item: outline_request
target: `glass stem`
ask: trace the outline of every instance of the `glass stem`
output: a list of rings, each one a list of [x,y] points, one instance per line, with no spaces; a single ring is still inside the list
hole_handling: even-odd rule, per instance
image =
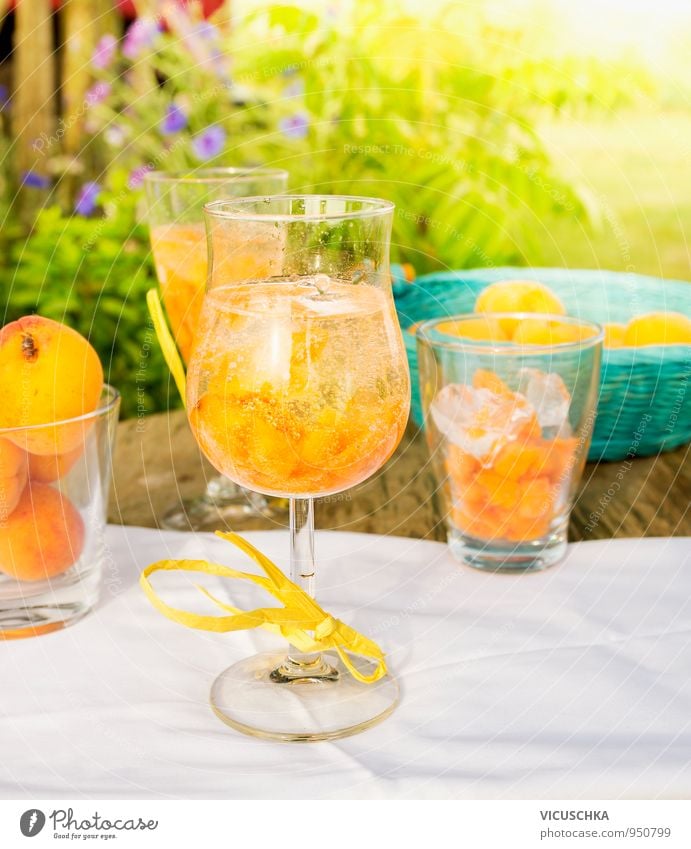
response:
[[[312,598],[315,594],[314,529],[314,504],[312,498],[291,498],[290,503],[290,558],[291,580]]]
[[[289,515],[290,523],[290,562],[291,580],[313,599],[315,595],[314,525],[314,503],[312,498],[291,498]],[[298,658],[289,653],[287,660],[289,664],[308,665],[317,665],[321,662],[320,654],[302,655]]]
[[[312,498],[291,498],[290,503],[290,562],[291,580],[305,592],[313,598],[315,593],[314,527],[314,506]],[[333,681],[338,679],[338,672],[323,660],[320,653],[300,654],[290,651],[281,665],[271,673],[271,680],[280,683],[289,683],[299,681]]]

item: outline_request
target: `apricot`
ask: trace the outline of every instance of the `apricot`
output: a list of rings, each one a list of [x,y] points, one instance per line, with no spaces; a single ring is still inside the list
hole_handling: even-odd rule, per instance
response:
[[[71,567],[79,558],[83,549],[85,532],[83,520],[71,501],[57,490],[46,484],[32,483],[25,488],[15,509],[0,529],[0,571],[20,581],[40,581],[59,575]]]
[[[510,339],[500,321],[490,316],[485,317],[481,317],[460,319],[441,323],[436,326],[436,330],[441,333],[461,338],[484,341],[506,342]]]
[[[45,483],[50,483],[63,478],[68,474],[82,455],[84,450],[84,445],[80,444],[70,451],[60,454],[39,455],[30,453],[27,455],[29,476],[30,480]]]
[[[654,312],[636,317],[627,324],[623,345],[630,346],[691,344],[691,319],[678,312]]]
[[[524,280],[507,280],[494,283],[485,288],[479,295],[475,304],[475,311],[482,313],[519,312],[552,314],[561,315],[566,313],[565,307],[559,298],[545,285],[536,281]],[[503,318],[500,322],[503,330],[509,339],[513,336],[518,320]]]
[[[604,347],[612,349],[624,346],[625,342],[626,327],[624,324],[614,323],[603,323],[604,337]]]
[[[25,452],[8,439],[0,438],[0,524],[4,524],[18,503],[27,479],[27,457]]]
[[[39,316],[29,316],[8,324],[0,330],[0,385],[3,389],[3,402],[0,408],[0,428],[27,428],[7,437],[31,453],[45,455],[73,451],[82,441],[90,423],[84,422],[56,425],[52,424],[93,412],[97,407],[103,384],[103,371],[96,352],[86,339],[69,327]],[[27,427],[37,425],[48,425],[32,429]]]

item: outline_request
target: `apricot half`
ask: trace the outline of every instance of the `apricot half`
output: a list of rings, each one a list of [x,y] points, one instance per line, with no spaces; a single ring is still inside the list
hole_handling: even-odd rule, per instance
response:
[[[83,549],[85,531],[83,520],[71,501],[57,490],[46,484],[34,483],[26,486],[16,507],[0,528],[0,571],[20,581],[35,581],[44,580],[58,575],[70,568],[78,559]]]
[[[494,283],[485,288],[479,295],[475,304],[475,312],[484,313],[521,312],[565,315],[566,310],[560,299],[545,285],[537,281],[523,280],[507,280]],[[502,327],[509,338],[514,334],[518,321],[511,319],[500,319]]]
[[[610,349],[622,347],[625,343],[626,326],[618,323],[603,323],[604,339],[603,343],[605,347]]]
[[[473,318],[459,319],[438,324],[435,328],[438,332],[457,337],[484,341],[507,342],[510,338],[505,332],[499,320],[490,316],[481,316]]]
[[[47,425],[33,429],[19,430],[7,437],[34,454],[61,454],[75,449],[83,440],[88,424],[84,422],[53,426],[52,423],[81,416],[96,410],[103,385],[103,371],[97,354],[88,341],[73,329],[54,321],[38,316],[29,316],[8,324],[0,330],[0,386],[3,390],[3,402],[0,408],[0,427],[13,428]]]
[[[691,320],[679,312],[656,312],[641,315],[631,320],[627,326],[624,339],[624,345],[629,346],[691,344]]]
[[[592,330],[565,322],[536,317],[523,319],[518,322],[513,337],[515,343],[523,345],[543,345],[550,346],[577,342],[582,341],[595,334]]]

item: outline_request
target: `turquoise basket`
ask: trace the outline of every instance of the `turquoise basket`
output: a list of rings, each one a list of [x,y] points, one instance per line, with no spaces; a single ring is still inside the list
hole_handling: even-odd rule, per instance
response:
[[[472,312],[477,295],[490,283],[506,279],[531,279],[545,283],[561,298],[569,315],[598,322],[626,322],[636,315],[653,311],[676,311],[691,317],[691,283],[610,271],[504,267],[432,274],[418,278],[414,283],[396,282],[394,286],[396,305],[409,359],[413,389],[412,416],[419,426],[423,420],[419,391],[416,339],[406,328],[422,320]],[[673,449],[691,441],[691,345],[672,345],[604,350],[598,408],[589,460],[619,460],[633,456],[646,456]]]

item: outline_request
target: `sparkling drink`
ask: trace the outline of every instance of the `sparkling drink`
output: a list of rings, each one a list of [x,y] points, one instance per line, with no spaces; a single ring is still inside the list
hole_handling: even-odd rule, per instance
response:
[[[153,228],[150,235],[156,269],[166,310],[178,347],[185,362],[189,362],[206,287],[208,264],[206,235],[204,224],[175,224],[163,225]],[[275,240],[267,240],[247,227],[247,240],[241,251],[236,251],[224,271],[227,281],[246,279],[247,275],[259,277],[270,275],[279,260],[280,246]]]
[[[145,177],[151,245],[162,296],[171,328],[181,355],[186,365],[190,361],[207,279],[208,265],[207,246],[203,207],[208,201],[260,193],[281,193],[287,184],[287,171],[266,168],[208,168],[190,172],[149,172]],[[180,530],[214,530],[224,525],[239,528],[248,521],[253,524],[259,518],[279,518],[286,513],[284,499],[269,501],[258,495],[246,492],[226,478],[218,476],[209,480],[203,494],[175,507],[163,516],[163,526]],[[246,256],[265,276],[274,273],[262,246],[247,239]],[[235,273],[241,271],[241,257],[236,257]]]
[[[275,280],[214,288],[207,296],[200,321],[199,347],[189,372],[189,413],[191,425],[202,449],[216,467],[242,485],[267,494],[302,496],[335,493],[365,480],[387,460],[399,442],[407,419],[409,391],[407,372],[399,367],[404,353],[389,296],[373,286],[345,284],[322,274],[297,279]]]
[[[179,349],[185,362],[189,361],[194,333],[201,309],[207,273],[207,252],[204,225],[200,223],[182,225],[170,224],[152,228],[150,236],[156,270],[166,311]]]

